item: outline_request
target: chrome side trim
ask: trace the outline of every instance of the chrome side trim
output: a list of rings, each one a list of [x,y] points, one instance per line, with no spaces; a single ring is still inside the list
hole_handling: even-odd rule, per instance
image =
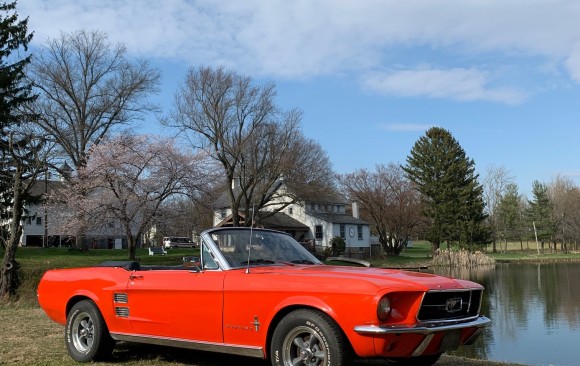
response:
[[[210,342],[194,341],[162,337],[135,335],[115,333],[110,333],[112,338],[117,341],[124,341],[174,347],[203,351],[223,353],[250,357],[265,358],[263,347],[253,347]]]
[[[466,322],[457,322],[453,324],[443,324],[441,325],[429,323],[420,323],[414,326],[399,326],[395,325],[391,326],[383,325],[385,326],[376,326],[362,325],[354,327],[354,331],[359,334],[368,335],[372,335],[401,334],[427,334],[473,327],[482,328],[487,326],[492,321],[483,315],[474,320]]]

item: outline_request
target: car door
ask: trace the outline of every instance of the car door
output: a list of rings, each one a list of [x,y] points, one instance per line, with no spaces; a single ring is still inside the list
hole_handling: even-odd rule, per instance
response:
[[[130,277],[127,289],[130,318],[133,332],[137,335],[174,338],[186,340],[223,343],[222,322],[223,288],[225,272],[218,270],[199,271],[184,269],[152,269],[133,272]]]

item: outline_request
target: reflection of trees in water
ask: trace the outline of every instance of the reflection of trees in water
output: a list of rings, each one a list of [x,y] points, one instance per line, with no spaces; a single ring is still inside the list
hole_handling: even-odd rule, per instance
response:
[[[495,271],[495,265],[483,266],[471,268],[463,267],[437,267],[434,273],[441,275],[457,278],[471,280],[479,283],[485,287],[485,290],[480,313],[491,318],[491,313],[490,309],[492,306],[491,301],[493,297],[490,294],[490,289],[486,281],[489,277],[494,275]],[[494,334],[488,327],[482,334],[476,342],[470,346],[463,347],[452,353],[458,355],[471,358],[487,359],[490,352],[491,347],[494,343]],[[493,317],[491,321],[496,321]]]
[[[468,357],[486,358],[493,353],[493,345],[497,342],[517,343],[517,339],[522,331],[526,331],[530,326],[530,319],[534,316],[542,316],[544,328],[539,333],[548,334],[556,331],[564,324],[571,328],[576,328],[580,323],[580,279],[580,263],[547,263],[543,264],[499,264],[495,266],[484,268],[438,268],[434,270],[438,274],[471,280],[481,284],[486,288],[482,304],[481,313],[492,318],[492,326],[485,331],[482,336],[473,346],[460,349],[453,353]]]

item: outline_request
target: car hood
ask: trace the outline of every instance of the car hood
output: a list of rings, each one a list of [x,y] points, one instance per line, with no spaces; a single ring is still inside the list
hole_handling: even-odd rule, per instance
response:
[[[474,282],[446,277],[422,272],[388,269],[322,265],[297,265],[293,266],[288,266],[250,267],[250,273],[256,274],[298,277],[307,277],[310,282],[312,277],[316,277],[320,280],[328,279],[335,283],[341,283],[345,284],[349,282],[364,282],[368,285],[379,288],[411,288],[416,290],[420,288],[425,291],[432,290],[452,290],[482,288],[482,286]]]

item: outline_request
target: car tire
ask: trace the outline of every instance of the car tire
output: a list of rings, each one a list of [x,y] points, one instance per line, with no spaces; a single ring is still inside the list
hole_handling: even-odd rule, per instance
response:
[[[273,366],[288,366],[296,364],[297,358],[303,358],[303,365],[337,366],[348,366],[351,361],[350,345],[338,325],[327,315],[319,311],[308,309],[300,309],[292,312],[285,316],[275,328],[271,342],[270,358]]]
[[[429,355],[412,357],[408,358],[392,359],[386,359],[386,365],[391,366],[430,366],[436,363],[440,359],[441,354],[435,354],[433,355]]]
[[[65,339],[67,350],[71,358],[78,362],[87,362],[101,360],[110,356],[115,345],[115,341],[111,338],[104,320],[96,305],[91,300],[83,300],[74,305],[67,316],[67,320],[65,330]]]

